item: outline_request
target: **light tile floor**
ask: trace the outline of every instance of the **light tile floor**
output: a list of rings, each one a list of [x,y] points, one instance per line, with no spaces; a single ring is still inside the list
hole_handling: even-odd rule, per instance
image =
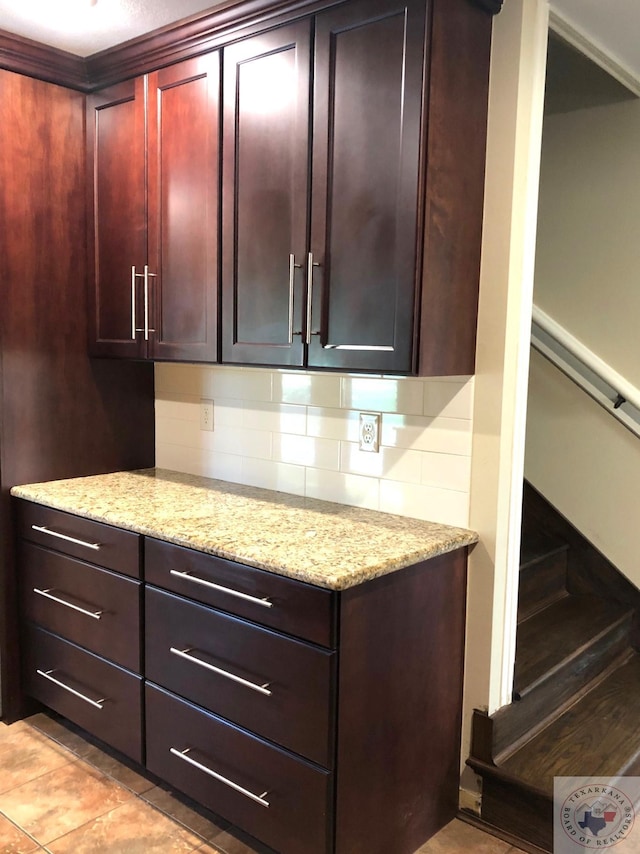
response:
[[[52,854],[179,854],[186,851],[214,854],[263,854],[265,849],[257,847],[223,822],[196,811],[188,800],[159,785],[82,736],[76,728],[53,716],[38,714],[10,726],[0,725],[0,854],[29,854],[42,851]],[[456,819],[421,848],[418,854],[516,854],[518,849]]]

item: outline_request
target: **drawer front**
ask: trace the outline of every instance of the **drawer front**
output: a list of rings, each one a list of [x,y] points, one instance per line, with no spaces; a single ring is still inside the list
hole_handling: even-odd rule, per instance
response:
[[[140,578],[140,535],[30,502],[20,501],[18,510],[19,530],[22,538],[46,547],[119,572],[135,578]]]
[[[142,763],[142,682],[141,678],[37,627],[27,625],[24,632],[23,685],[25,692],[79,725],[86,730],[136,761]]]
[[[329,591],[241,564],[164,542],[147,538],[145,542],[145,580],[159,586],[236,615],[328,647],[334,647],[334,594]]]
[[[21,571],[20,578],[23,615],[29,620],[84,647],[136,672],[140,672],[140,582],[91,565],[59,553],[50,551],[24,541],[21,546]]]
[[[331,767],[333,759],[331,716],[333,689],[334,654],[148,586],[146,593],[146,677],[153,681],[223,717],[327,767]]]
[[[326,854],[329,843],[329,807],[331,791],[331,774],[315,767],[172,695],[146,683],[147,769],[282,854]]]

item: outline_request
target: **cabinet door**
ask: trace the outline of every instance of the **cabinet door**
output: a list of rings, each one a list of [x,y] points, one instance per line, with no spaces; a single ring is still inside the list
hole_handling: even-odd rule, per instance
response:
[[[424,0],[357,0],[319,15],[316,26],[311,247],[314,265],[309,367],[328,367],[359,370],[409,372],[413,366],[413,322],[416,279],[422,88],[426,5]]]
[[[150,356],[161,359],[182,359],[192,361],[216,361],[218,257],[219,153],[219,57],[218,52],[170,66],[150,75],[148,83],[148,195],[149,261],[148,298],[151,308]]]
[[[224,50],[223,257],[222,361],[260,364],[301,365],[303,361],[302,327],[307,235],[307,224],[310,44],[310,22],[301,22],[235,44]]]
[[[147,258],[145,196],[145,80],[139,79],[111,87],[88,97],[87,139],[88,149],[89,227],[88,231],[90,299],[90,354],[101,356],[123,356],[138,357],[146,353],[144,338],[134,330],[143,324],[143,309],[139,279],[132,278],[132,267],[141,275]]]

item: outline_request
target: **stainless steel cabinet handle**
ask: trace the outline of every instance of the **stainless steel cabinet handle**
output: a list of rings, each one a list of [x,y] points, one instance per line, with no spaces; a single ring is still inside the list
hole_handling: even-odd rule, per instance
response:
[[[293,340],[293,322],[294,300],[295,272],[295,268],[301,268],[302,264],[295,264],[295,256],[292,252],[289,256],[289,294],[288,317],[288,343],[291,344]]]
[[[51,594],[50,588],[42,590],[38,588],[34,587],[32,591],[41,596],[51,600],[83,614],[99,621],[104,611],[90,611]]]
[[[136,277],[135,266],[131,266],[131,313],[132,323],[131,336],[132,340],[136,341],[136,291],[135,287],[136,283]]]
[[[102,711],[105,697],[98,701],[93,700],[50,675],[56,671],[52,670],[44,671],[37,669],[37,674],[57,685],[59,687],[63,689],[98,709]]]
[[[267,598],[259,598],[222,586],[190,574],[191,573],[171,569],[170,574],[183,579],[188,580],[201,585],[242,599],[269,608],[273,607],[273,603]]]
[[[312,306],[313,284],[313,268],[321,265],[313,260],[313,252],[308,252],[307,269],[307,288],[306,325],[306,344],[310,346],[311,340]]]
[[[199,659],[190,654],[191,649],[180,650],[171,646],[170,652],[175,655],[215,673],[231,680],[262,694],[266,696],[271,696],[272,692],[268,689],[269,683],[265,683],[261,685],[251,682]]]
[[[149,332],[155,332],[155,329],[150,329],[149,324],[149,277],[156,277],[156,273],[150,273],[148,265],[145,265],[143,274],[144,282],[144,341],[149,341]]]
[[[269,809],[270,803],[264,799],[268,792],[266,791],[259,796],[242,787],[188,756],[190,748],[180,751],[171,746],[170,752],[175,756],[181,759],[202,771],[215,779],[263,806]]]
[[[44,526],[32,525],[31,529],[46,534],[59,539],[94,550],[100,550],[103,544],[97,543],[92,543],[75,538],[52,530]]]

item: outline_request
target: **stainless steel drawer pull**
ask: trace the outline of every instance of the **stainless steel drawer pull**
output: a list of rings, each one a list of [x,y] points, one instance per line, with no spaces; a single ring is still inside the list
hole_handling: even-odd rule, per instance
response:
[[[206,669],[240,684],[266,696],[272,696],[272,691],[268,690],[269,682],[260,685],[244,679],[199,659],[190,654],[192,650],[190,648],[183,650],[171,647],[169,651],[173,654],[198,665]]]
[[[178,571],[172,569],[169,573],[175,576],[204,586],[251,602],[269,608],[273,607],[273,603],[267,598],[259,598],[234,590],[194,576],[187,572]]]
[[[98,701],[93,700],[85,695],[50,675],[56,671],[54,670],[43,671],[37,668],[37,674],[50,681],[56,685],[96,708],[102,710],[105,697]]]
[[[52,530],[44,526],[32,525],[31,528],[36,531],[47,534],[55,538],[58,538],[68,542],[94,550],[100,550],[102,544],[98,543],[90,543]]]
[[[235,790],[254,801],[267,808],[271,805],[264,799],[268,792],[267,790],[259,796],[242,787],[186,755],[189,752],[190,748],[180,751],[171,746],[170,752],[174,755]]]
[[[96,620],[100,620],[103,613],[103,611],[90,611],[51,594],[50,589],[46,589],[42,590],[34,587],[33,592],[39,595],[79,612]]]

